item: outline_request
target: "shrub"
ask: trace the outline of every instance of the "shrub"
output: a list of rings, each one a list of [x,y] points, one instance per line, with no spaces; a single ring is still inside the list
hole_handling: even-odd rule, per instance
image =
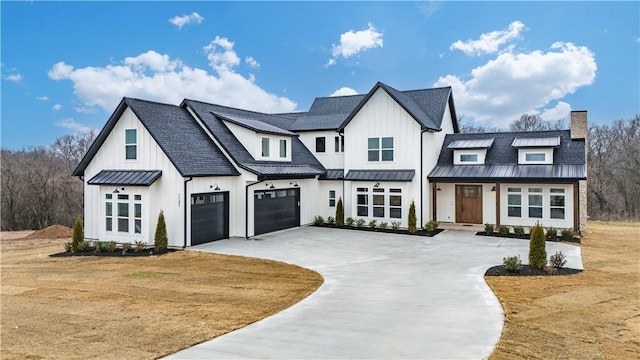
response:
[[[322,225],[324,222],[324,218],[321,216],[316,216],[314,219],[314,225]]]
[[[72,243],[71,242],[67,242],[65,243],[64,244],[65,252],[71,252],[72,247]]]
[[[398,230],[401,223],[400,221],[391,221],[391,226],[392,230],[396,231]]]
[[[575,233],[573,229],[563,229],[560,234],[561,234],[560,236],[562,240],[569,241],[574,239]]]
[[[511,257],[507,257],[503,258],[503,264],[505,268],[508,272],[516,273],[520,271],[522,264],[522,262],[519,256],[513,256]]]
[[[542,269],[547,263],[546,256],[546,244],[544,231],[542,227],[539,222],[531,229],[530,236],[529,259],[529,266],[536,268]]]
[[[111,241],[106,243],[105,242],[104,249],[109,252],[114,252],[117,248],[117,244],[115,241]]]
[[[438,229],[438,228],[440,224],[439,222],[434,220],[430,220],[424,225],[424,229],[428,232],[433,232]]]
[[[353,226],[354,222],[354,219],[350,217],[347,217],[347,219],[345,221],[348,226]]]
[[[377,221],[374,219],[369,221],[368,225],[371,229],[375,229],[377,226]]]
[[[562,268],[567,263],[566,256],[562,254],[561,250],[555,254],[551,256],[550,255],[549,263],[552,267],[557,268]]]
[[[388,223],[384,221],[382,221],[379,225],[378,227],[381,229],[386,229],[388,227]]]
[[[416,233],[417,229],[416,228],[416,223],[417,221],[415,211],[415,204],[413,200],[410,205],[408,219],[408,232],[414,234],[412,233]]]
[[[336,218],[335,218],[337,226],[343,226],[344,224],[344,210],[343,203],[341,197],[339,197],[336,207]]]
[[[163,211],[160,211],[158,218],[157,224],[154,237],[154,247],[156,252],[163,252],[167,250],[168,244],[168,239],[165,220],[163,213]]]
[[[87,249],[89,245],[87,241],[83,241],[79,243],[78,244],[77,251],[79,252],[83,252]]]
[[[509,226],[501,225],[498,229],[499,234],[504,236],[508,236],[510,233],[510,228]]]
[[[127,252],[131,250],[132,247],[130,243],[123,243],[122,246],[122,254],[126,254]]]
[[[73,231],[71,246],[71,252],[76,253],[74,252],[78,251],[78,247],[80,243],[84,242],[83,223],[82,219],[79,215],[76,219],[74,226]]]
[[[147,246],[145,242],[141,241],[135,241],[133,247],[134,245],[134,251],[137,252],[141,252],[145,250]]]
[[[335,219],[333,217],[329,216],[327,219],[327,223],[330,225],[334,225],[335,223]]]
[[[357,219],[356,218],[355,223],[357,227],[362,227],[364,225],[365,221],[364,219]]]
[[[494,232],[494,225],[492,224],[487,224],[489,223],[485,224],[485,233],[488,235],[492,235]]]
[[[523,236],[525,233],[524,227],[520,226],[514,226],[513,229],[514,234],[518,236]]]
[[[99,254],[97,253],[101,253],[104,249],[105,244],[103,242],[97,241],[95,242],[94,243],[94,253]]]
[[[550,227],[546,229],[546,238],[549,239],[556,239],[558,234],[558,230],[556,228]]]

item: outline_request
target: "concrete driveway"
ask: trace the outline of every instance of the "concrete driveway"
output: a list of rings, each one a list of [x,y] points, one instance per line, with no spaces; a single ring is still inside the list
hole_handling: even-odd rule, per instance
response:
[[[527,263],[529,241],[476,236],[471,232],[448,230],[432,238],[313,227],[302,227],[262,236],[255,240],[232,239],[196,246],[194,250],[272,259],[294,264],[317,271],[324,277],[324,284],[314,293],[299,303],[277,314],[238,330],[171,355],[168,359],[298,359],[305,358],[328,359],[479,359],[488,357],[501,335],[504,315],[501,305],[483,279],[485,269],[502,263],[503,257],[518,255]],[[580,246],[547,242],[547,254],[563,251],[568,259],[567,267],[582,269]]]

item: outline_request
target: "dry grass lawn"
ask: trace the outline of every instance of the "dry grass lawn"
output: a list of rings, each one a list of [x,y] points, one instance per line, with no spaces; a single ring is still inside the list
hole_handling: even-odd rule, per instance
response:
[[[590,222],[589,227],[590,233],[583,239],[582,248],[584,272],[578,275],[550,277],[485,277],[503,305],[506,317],[502,336],[491,358],[498,359],[640,359],[640,224],[620,224]]]
[[[189,251],[180,251],[157,257],[129,258],[84,257],[50,258],[49,254],[63,251],[63,239],[52,243],[17,245],[14,240],[1,248],[1,328],[0,359],[86,359],[90,358],[147,359],[160,357],[231,331],[276,313],[300,301],[318,288],[324,280],[318,273],[292,265],[269,261]],[[12,234],[2,233],[3,240],[11,240]]]

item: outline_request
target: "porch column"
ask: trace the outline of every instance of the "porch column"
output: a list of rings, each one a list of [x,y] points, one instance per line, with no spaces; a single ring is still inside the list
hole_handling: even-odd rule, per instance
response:
[[[432,219],[437,222],[437,189],[436,191],[437,186],[435,182],[431,184],[432,204]]]
[[[573,205],[574,219],[573,220],[574,226],[573,225],[574,231],[579,232],[580,230],[580,210],[579,189],[579,185],[578,183],[574,183],[573,188]]]
[[[496,183],[495,185],[496,191],[496,200],[495,204],[496,214],[496,228],[497,230],[500,226],[500,183]]]

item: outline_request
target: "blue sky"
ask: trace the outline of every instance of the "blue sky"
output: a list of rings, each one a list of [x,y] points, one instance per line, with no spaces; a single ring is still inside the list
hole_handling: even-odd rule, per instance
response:
[[[537,114],[548,120],[567,118],[570,110],[588,110],[590,123],[606,123],[640,114],[640,2],[624,2],[21,2],[1,1],[1,147],[12,149],[51,144],[57,137],[79,131],[102,128],[123,95],[179,105],[183,97],[266,112],[306,111],[315,97],[368,92],[378,80],[400,90],[452,85],[458,114],[480,125],[504,127],[524,113]]]

